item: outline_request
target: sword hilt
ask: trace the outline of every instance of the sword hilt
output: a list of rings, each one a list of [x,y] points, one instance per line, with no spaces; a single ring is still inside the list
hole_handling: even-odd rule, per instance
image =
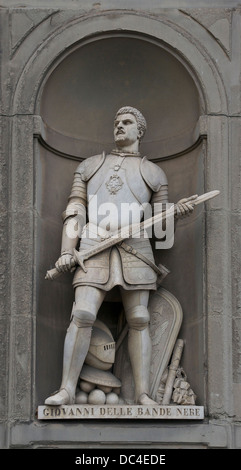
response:
[[[85,273],[87,272],[87,269],[84,264],[85,259],[86,259],[84,254],[83,254],[79,252],[75,249],[74,250],[74,259],[76,263],[77,264],[82,268]]]
[[[54,280],[56,279],[64,273],[61,271],[59,271],[55,268],[52,269],[47,271],[45,277],[46,280]],[[76,264],[76,262],[75,260],[71,262],[72,268],[70,272],[72,272]]]

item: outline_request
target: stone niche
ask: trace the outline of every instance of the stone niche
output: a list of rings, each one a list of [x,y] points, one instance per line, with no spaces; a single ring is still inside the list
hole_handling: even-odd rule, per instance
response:
[[[129,105],[139,108],[146,117],[148,128],[141,146],[141,152],[162,167],[168,176],[170,201],[175,202],[182,197],[204,193],[204,173],[205,143],[200,131],[200,118],[203,113],[203,104],[197,81],[191,70],[172,49],[148,36],[120,32],[92,37],[76,45],[61,57],[49,73],[42,90],[40,105],[42,131],[38,139],[35,159],[36,171],[37,237],[38,254],[37,259],[37,282],[36,405],[42,404],[46,396],[57,389],[61,380],[63,344],[73,302],[72,275],[67,273],[53,282],[44,280],[46,271],[52,267],[59,255],[62,225],[61,214],[65,208],[72,182],[73,174],[79,161],[104,150],[109,151],[113,148],[113,119],[116,111],[120,106]],[[194,215],[179,222],[176,230],[174,246],[170,250],[155,250],[156,263],[161,262],[171,271],[162,285],[177,298],[183,308],[183,322],[178,336],[186,341],[181,364],[197,397],[197,405],[203,405],[205,397],[204,368],[204,322],[205,314],[203,302],[204,238],[204,205],[196,209]],[[122,311],[117,289],[108,295],[99,313],[99,318],[107,323],[115,339],[117,339],[118,319]]]

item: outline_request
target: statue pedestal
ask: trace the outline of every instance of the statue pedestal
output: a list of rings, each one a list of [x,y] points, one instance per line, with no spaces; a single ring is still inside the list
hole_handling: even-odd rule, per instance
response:
[[[163,419],[167,420],[171,419],[178,420],[182,419],[189,420],[200,420],[204,419],[204,407],[200,406],[158,405],[142,406],[144,405],[81,405],[76,404],[72,405],[51,406],[45,405],[38,407],[38,420],[75,419]]]

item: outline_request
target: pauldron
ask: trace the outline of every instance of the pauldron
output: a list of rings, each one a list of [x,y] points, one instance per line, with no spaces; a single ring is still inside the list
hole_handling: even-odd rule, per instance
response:
[[[63,212],[62,217],[64,223],[68,219],[66,218],[72,217],[78,215],[84,215],[86,211],[87,197],[86,187],[86,183],[82,181],[81,176],[78,172],[75,172],[74,177],[71,193],[68,199],[68,204],[65,211]]]
[[[158,192],[163,186],[168,187],[168,184],[166,176],[163,170],[157,165],[150,161],[146,157],[142,157],[140,165],[140,173],[143,179],[149,188],[154,192]],[[79,178],[84,182],[88,182],[104,163],[106,156],[104,152],[102,154],[96,155],[85,159],[78,167],[76,171],[75,175],[79,175]]]

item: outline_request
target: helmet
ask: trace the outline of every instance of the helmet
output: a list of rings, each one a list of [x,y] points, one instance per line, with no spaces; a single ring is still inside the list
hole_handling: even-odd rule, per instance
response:
[[[83,365],[80,375],[80,379],[92,383],[92,384],[108,386],[112,388],[118,388],[122,385],[121,384],[120,380],[116,377],[109,371],[100,370],[93,367],[87,365]]]
[[[115,343],[112,335],[108,327],[104,323],[97,319],[94,324],[88,353],[85,360],[85,363],[90,366],[103,370],[109,370],[112,366],[115,360]]]

